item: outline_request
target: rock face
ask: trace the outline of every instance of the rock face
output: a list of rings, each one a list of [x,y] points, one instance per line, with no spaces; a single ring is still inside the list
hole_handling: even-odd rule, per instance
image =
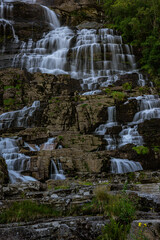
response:
[[[23,239],[25,240],[30,239],[32,240],[37,239],[41,239],[41,238],[50,240],[63,239],[70,240],[74,238],[76,240],[86,239],[91,240],[96,238],[100,235],[101,231],[101,228],[105,225],[106,221],[103,217],[68,217],[70,218],[60,219],[53,219],[46,221],[44,219],[42,223],[31,222],[26,225],[22,223],[20,227],[18,224],[12,224],[5,226],[0,225],[0,230],[1,240],[19,240]],[[15,235],[16,232],[16,237]]]
[[[8,173],[7,166],[4,159],[1,157],[0,158],[0,184],[8,183],[9,182],[9,178]]]

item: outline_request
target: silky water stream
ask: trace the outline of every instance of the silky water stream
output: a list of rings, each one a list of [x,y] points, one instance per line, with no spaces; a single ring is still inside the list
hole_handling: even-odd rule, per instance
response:
[[[70,74],[71,77],[81,81],[81,85],[85,95],[95,94],[101,92],[100,88],[103,87],[114,84],[123,75],[137,73],[137,82],[139,86],[145,86],[145,81],[136,66],[135,57],[131,46],[123,43],[122,37],[117,34],[117,32],[111,29],[105,28],[97,30],[95,29],[91,29],[73,30],[66,26],[61,26],[60,22],[55,13],[46,6],[42,6],[46,21],[51,29],[48,33],[44,33],[43,38],[36,42],[31,39],[26,42],[19,42],[20,46],[19,53],[15,55],[12,63],[12,67],[26,68],[30,73],[39,72],[58,75],[59,74]],[[132,122],[124,126],[119,136],[118,140],[109,134],[106,134],[106,129],[118,125],[116,121],[116,109],[114,106],[108,108],[108,120],[106,124],[100,126],[95,130],[96,134],[104,135],[107,143],[106,150],[113,150],[126,144],[131,143],[138,145],[143,145],[143,140],[137,129],[137,124],[143,120],[154,117],[159,117],[159,107],[153,107],[155,101],[154,96],[149,98],[147,97],[140,97],[136,99],[141,106],[141,111],[136,114]],[[34,112],[34,105],[31,109],[25,108],[23,110],[2,114],[0,117],[0,129],[8,128],[13,126],[20,127],[27,127],[27,117],[23,118],[24,114],[28,116]],[[5,37],[6,27],[10,27],[13,37],[13,41],[17,42],[19,41],[14,29],[12,22],[12,13],[13,5],[9,2],[1,1],[0,10],[0,23],[3,27],[4,37],[2,53],[5,51]],[[54,146],[47,142],[44,148],[49,148]],[[33,150],[39,150],[38,145]],[[112,172],[116,172],[118,170],[112,170]],[[114,166],[116,161],[120,160],[114,160]],[[53,160],[51,166],[54,166]],[[146,102],[149,102],[148,106]]]

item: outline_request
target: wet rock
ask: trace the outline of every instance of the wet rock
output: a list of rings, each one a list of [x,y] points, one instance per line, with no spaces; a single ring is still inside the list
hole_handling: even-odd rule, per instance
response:
[[[85,21],[83,22],[77,26],[76,26],[79,30],[86,29],[98,29],[103,27],[103,24],[102,24],[95,22],[89,22]]]
[[[118,122],[123,123],[132,122],[135,114],[137,111],[137,101],[134,99],[131,100],[126,103],[122,104],[117,103],[116,108],[116,118]]]
[[[160,129],[160,120],[158,119],[150,119],[152,120],[147,120],[142,123],[141,122],[138,126],[138,130],[141,135],[142,135],[145,142],[148,146],[154,146],[152,147],[160,146],[160,135],[159,131],[156,130]]]
[[[133,74],[127,74],[121,75],[119,76],[119,80],[115,82],[116,87],[117,86],[121,86],[126,83],[130,83],[133,89],[134,88],[140,85],[138,83],[139,78],[137,74],[135,73],[131,73]]]
[[[19,40],[28,41],[31,36],[32,36],[33,41],[37,41],[38,40],[42,37],[43,33],[44,32],[48,32],[49,30],[48,22],[47,24],[45,21],[44,14],[44,10],[41,6],[36,4],[34,5],[29,4],[22,2],[13,2],[13,17],[15,32],[19,39]]]
[[[0,157],[0,184],[5,184],[9,182],[9,177],[6,163],[5,162],[4,158]]]

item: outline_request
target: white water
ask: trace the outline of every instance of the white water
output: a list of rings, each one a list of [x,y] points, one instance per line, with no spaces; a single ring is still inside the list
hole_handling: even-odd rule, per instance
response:
[[[21,182],[26,181],[35,181],[37,180],[29,176],[24,176],[20,173],[23,171],[29,170],[30,166],[30,157],[27,156],[21,153],[19,153],[18,141],[19,141],[18,139],[8,138],[0,138],[0,155],[5,159],[7,166],[10,179],[11,183],[13,183],[19,181]]]
[[[42,6],[46,21],[49,25],[51,30],[49,33],[45,34],[43,38],[36,43],[30,39],[28,44],[23,42],[22,41],[20,54],[14,57],[13,66],[18,67],[25,68],[30,72],[40,72],[58,75],[59,74],[69,74],[74,78],[83,80],[82,87],[87,93],[85,94],[95,94],[99,87],[105,87],[117,81],[120,75],[127,74],[137,73],[139,77],[139,84],[144,85],[140,79],[142,78],[136,67],[135,57],[132,52],[132,48],[122,42],[122,37],[116,34],[116,32],[111,29],[101,29],[97,30],[93,29],[72,30],[67,27],[60,27],[60,23],[55,13],[45,6]]]
[[[55,149],[55,143],[54,143],[56,138],[49,138],[48,141],[43,144],[42,143],[41,150],[51,150]]]
[[[125,145],[130,143],[131,144],[135,144],[133,145],[139,146],[144,144],[142,136],[140,136],[137,129],[137,125],[133,126],[135,127],[130,127],[126,126],[126,128],[124,125],[124,129],[120,132],[119,136],[120,136],[119,144],[118,147],[121,147]]]
[[[131,172],[139,171],[143,170],[143,169],[140,163],[139,162],[131,161],[130,161],[127,159],[112,158],[111,161],[111,172],[117,174],[121,174]]]
[[[18,43],[19,40],[18,39],[17,35],[15,33],[15,29],[14,29],[12,21],[10,19],[12,18],[13,14],[13,4],[12,4],[9,2],[6,3],[6,1],[1,0],[0,9],[0,24],[1,32],[3,35],[3,41],[2,46],[0,51],[2,55],[4,53],[6,49],[6,43],[8,30],[10,33],[11,36],[12,34],[13,41],[14,43]]]
[[[95,134],[102,135],[104,135],[104,139],[106,140],[107,144],[106,149],[109,150],[114,150],[116,147],[116,141],[115,137],[108,134],[106,134],[107,128],[110,128],[114,126],[117,126],[116,117],[116,110],[115,106],[111,106],[113,107],[108,107],[108,120],[106,124],[103,124],[98,127],[95,131]]]
[[[128,123],[128,126],[124,126],[124,129],[120,132],[119,136],[122,138],[119,141],[119,147],[123,146],[127,144],[131,143],[137,146],[138,145],[143,145],[144,143],[143,138],[139,135],[138,130],[138,125],[136,125],[145,121],[145,120],[149,120],[155,118],[160,118],[160,100],[158,96],[154,95],[146,95],[142,96],[139,96],[135,98],[133,97],[129,99],[136,99],[138,103],[138,107],[140,111],[137,112],[134,117],[132,122]]]
[[[65,176],[64,176],[61,163],[58,161],[58,169],[53,159],[51,161],[51,174],[50,178],[56,180],[65,180]]]
[[[24,147],[29,149],[31,151],[39,151],[40,150],[39,146],[35,144],[36,145],[31,145],[26,142],[24,142]]]
[[[24,127],[26,128],[27,127],[30,125],[33,125],[28,123],[31,117],[33,117],[33,116],[37,109],[39,109],[40,105],[40,103],[39,101],[35,101],[32,105],[31,107],[24,107],[23,109],[15,111],[7,112],[4,113],[0,115],[0,129],[7,129],[13,127],[17,128]]]

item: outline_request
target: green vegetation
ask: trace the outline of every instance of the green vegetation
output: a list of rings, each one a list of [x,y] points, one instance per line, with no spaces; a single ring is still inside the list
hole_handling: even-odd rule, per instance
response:
[[[87,107],[88,104],[82,104],[81,107],[83,108]]]
[[[64,139],[64,137],[62,136],[58,136],[58,140],[60,141],[63,141]]]
[[[130,91],[132,88],[132,83],[127,82],[122,85],[122,86],[124,90],[126,90]]]
[[[16,101],[12,98],[8,98],[7,100],[6,98],[3,102],[5,106],[13,105],[15,102]]]
[[[107,197],[107,192],[104,194],[102,194],[103,190],[99,189],[101,190],[96,192],[96,198],[99,204],[103,207],[105,214],[109,216],[110,220],[110,223],[105,226],[104,228],[101,236],[99,236],[98,240],[125,240],[129,231],[130,227],[130,223],[132,222],[135,217],[135,213],[136,209],[135,208],[135,204],[130,200],[126,194],[125,189],[123,191],[121,195],[108,195]]]
[[[125,42],[131,44],[136,47],[138,51],[142,54],[140,61],[141,67],[153,76],[158,76],[158,82],[160,82],[160,64],[159,66],[160,58],[160,13],[159,15],[160,9],[160,0],[104,0],[104,7],[107,18],[111,23],[106,26],[109,27],[114,28],[119,31],[122,35]]]
[[[0,223],[2,224],[12,222],[29,221],[45,217],[56,217],[61,215],[61,213],[50,206],[48,205],[44,205],[33,202],[29,200],[24,200],[26,201],[18,202],[14,202],[8,209],[4,209],[0,214]]]
[[[57,190],[64,190],[69,189],[69,186],[65,185],[61,185],[59,186],[55,186],[54,189]]]
[[[113,93],[111,94],[114,99],[115,100],[119,101],[123,101],[125,99],[126,95],[124,92],[123,92],[113,91],[115,92],[111,92]]]
[[[111,89],[110,88],[106,88],[105,91],[106,94],[109,95],[111,94]]]
[[[131,148],[137,152],[137,154],[144,155],[149,153],[149,151],[148,147],[141,146],[138,146]]]
[[[160,146],[153,146],[153,150],[156,152],[160,152]]]

